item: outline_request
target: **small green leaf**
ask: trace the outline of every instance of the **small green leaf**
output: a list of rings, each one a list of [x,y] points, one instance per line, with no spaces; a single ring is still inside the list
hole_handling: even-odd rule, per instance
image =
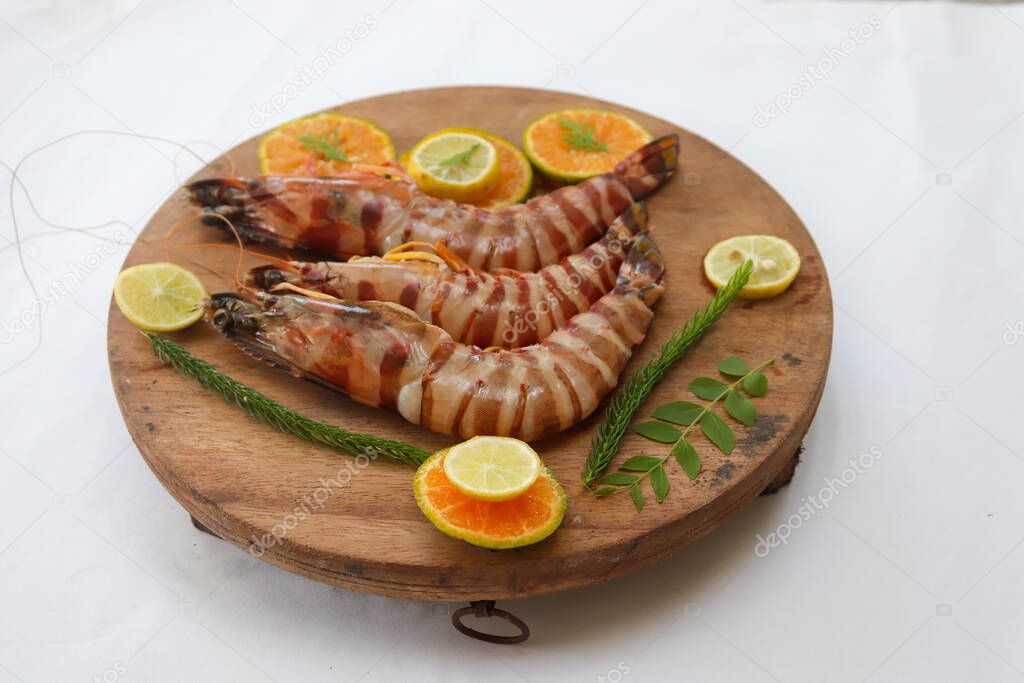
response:
[[[594,130],[589,127],[586,123],[580,123],[570,119],[566,118],[559,120],[559,124],[563,131],[563,139],[571,149],[581,149],[592,152],[608,152],[605,143],[599,140],[594,137]]]
[[[701,466],[701,459],[692,444],[688,440],[684,439],[679,441],[673,449],[673,454],[681,467],[690,479],[694,479],[698,476]]]
[[[664,443],[671,443],[677,440],[680,436],[682,432],[671,426],[660,422],[652,421],[647,421],[634,426],[634,431],[648,439]]]
[[[618,490],[616,487],[605,487],[594,491],[594,495],[598,497],[604,497],[610,495]]]
[[[344,162],[348,160],[344,147],[339,149],[337,132],[335,131],[318,137],[310,135],[301,136],[299,139],[302,146],[325,159]]]
[[[457,165],[468,165],[470,161],[471,157],[480,146],[480,143],[476,143],[466,150],[460,152],[440,161],[439,164],[445,167]]]
[[[638,512],[643,510],[645,502],[643,494],[640,490],[638,485],[632,485],[629,490],[631,497]]]
[[[731,391],[724,401],[724,408],[735,419],[747,426],[752,426],[756,419],[756,409],[755,405],[738,391]]]
[[[768,384],[767,379],[763,373],[757,372],[748,376],[742,383],[743,387],[751,396],[758,397],[762,397],[766,395],[768,391]]]
[[[606,475],[597,482],[602,485],[619,486],[626,486],[631,485],[639,481],[639,477],[640,476],[623,472],[617,472]]]
[[[719,381],[708,377],[696,377],[688,386],[690,391],[700,398],[707,400],[715,400],[727,389],[726,385]]]
[[[663,466],[660,466],[651,471],[650,479],[658,503],[662,503],[665,499],[668,493],[670,485],[669,480]]]
[[[708,411],[701,420],[701,426],[702,430],[709,440],[713,442],[724,454],[729,454],[733,450],[735,439],[734,435],[731,429],[715,412]]]
[[[737,356],[731,356],[718,363],[718,370],[724,374],[737,377],[742,377],[750,371],[745,362]]]
[[[702,407],[694,403],[686,401],[676,401],[661,406],[652,413],[652,417],[685,426],[691,425],[697,418],[703,409]]]
[[[640,472],[647,472],[661,463],[661,459],[656,457],[645,455],[638,455],[630,458],[620,466],[621,470]]]

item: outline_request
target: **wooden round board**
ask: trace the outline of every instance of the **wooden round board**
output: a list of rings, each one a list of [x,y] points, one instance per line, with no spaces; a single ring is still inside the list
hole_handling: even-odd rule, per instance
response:
[[[488,551],[445,536],[422,515],[412,496],[413,469],[381,460],[361,467],[353,459],[276,432],[158,361],[146,341],[110,302],[108,349],[112,380],[128,429],[154,474],[193,517],[218,535],[276,565],[317,580],[357,590],[414,599],[446,600],[511,598],[571,589],[614,577],[660,559],[714,529],[765,489],[791,462],[816,410],[825,382],[832,340],[831,294],[821,256],[800,219],[767,183],[729,154],[700,137],[642,112],[570,94],[518,88],[462,87],[407,92],[364,99],[335,109],[372,119],[391,133],[400,152],[433,130],[456,125],[484,128],[519,143],[525,125],[545,113],[565,107],[597,107],[623,112],[645,125],[656,136],[676,131],[681,139],[678,174],[648,199],[654,238],[667,258],[667,287],[647,339],[636,352],[627,374],[714,294],[700,266],[708,247],[735,234],[769,233],[791,240],[803,257],[802,273],[786,293],[772,300],[737,303],[665,378],[636,417],[643,417],[661,403],[689,398],[686,386],[697,375],[714,375],[717,361],[734,354],[752,363],[771,358],[769,395],[756,401],[760,414],[754,428],[737,427],[737,446],[727,457],[699,437],[704,470],[692,483],[674,463],[669,471],[672,490],[662,505],[649,496],[647,507],[638,514],[627,494],[597,499],[581,485],[580,473],[601,409],[573,429],[533,444],[565,488],[570,502],[564,523],[550,538],[534,546],[510,551]],[[413,442],[433,451],[454,441],[405,422],[396,414],[359,405],[344,396],[252,361],[204,322],[171,337],[219,369],[305,415],[353,430]],[[176,222],[196,212],[178,193],[160,208],[134,244],[124,266],[167,259],[165,237]],[[171,246],[170,258],[196,272],[211,292],[232,290],[238,254],[230,249],[184,249]],[[257,136],[234,148],[199,173],[198,177],[257,174]],[[220,230],[191,220],[174,235],[174,243],[227,242]],[[616,462],[653,444],[630,434]]]

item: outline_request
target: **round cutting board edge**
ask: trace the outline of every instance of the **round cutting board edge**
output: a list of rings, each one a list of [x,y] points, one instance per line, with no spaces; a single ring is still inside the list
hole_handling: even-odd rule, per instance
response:
[[[372,117],[394,134],[399,145],[452,123],[450,111],[459,110],[465,120],[454,123],[490,129],[515,139],[509,131],[554,108],[595,106],[622,111],[641,121],[657,136],[677,129],[683,139],[679,174],[650,199],[654,235],[669,259],[669,286],[649,338],[634,355],[646,359],[668,333],[712,293],[697,268],[687,267],[715,240],[764,224],[798,243],[806,265],[790,292],[769,303],[738,302],[660,385],[638,417],[662,400],[684,399],[687,380],[713,371],[713,360],[735,351],[746,358],[766,350],[781,351],[782,386],[757,403],[777,427],[747,440],[739,457],[725,458],[704,448],[705,472],[694,485],[673,474],[670,498],[660,507],[649,494],[648,508],[638,515],[626,496],[596,501],[583,490],[577,478],[597,416],[538,446],[565,486],[572,502],[563,526],[551,539],[530,548],[494,553],[444,537],[411,505],[411,471],[389,463],[374,463],[350,488],[268,547],[260,556],[273,564],[317,580],[352,589],[400,597],[441,600],[523,597],[583,586],[626,573],[665,556],[710,531],[759,494],[788,465],[810,423],[823,389],[831,348],[832,308],[827,276],[812,238],[786,203],[752,171],[708,141],[648,115],[609,103],[548,91],[485,87],[423,90],[381,96],[335,108]],[[111,373],[120,406],[133,439],[161,483],[202,524],[239,547],[252,548],[290,513],[321,474],[344,458],[273,432],[161,365],[111,301],[108,341]],[[303,413],[352,428],[438,447],[449,441],[311,386],[253,364],[207,328],[177,334],[197,355]],[[188,208],[172,197],[148,223],[125,263],[162,259],[162,235]],[[229,287],[236,257],[224,249],[189,253],[185,264]],[[229,152],[241,173],[254,173],[256,137]],[[698,244],[667,238],[679,223],[701,238]],[[736,342],[737,326],[762,335],[753,341]],[[223,157],[196,176],[223,173]],[[195,227],[189,235],[209,238],[211,229]],[[620,457],[642,443],[630,436]],[[787,393],[787,379],[797,385]]]

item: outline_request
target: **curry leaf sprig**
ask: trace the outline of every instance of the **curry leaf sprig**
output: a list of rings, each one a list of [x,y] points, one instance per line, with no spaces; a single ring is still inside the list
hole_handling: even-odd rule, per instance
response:
[[[313,420],[284,407],[256,390],[225,375],[206,362],[194,356],[183,347],[165,338],[146,332],[146,336],[159,360],[171,365],[183,375],[193,379],[206,388],[221,395],[227,402],[235,404],[256,418],[284,433],[293,435],[309,442],[354,456],[365,456],[373,459],[380,457],[416,467],[429,457],[430,453],[419,447],[406,443],[348,431],[336,426]]]
[[[306,135],[300,137],[299,140],[302,146],[325,159],[342,162],[346,162],[349,160],[344,147],[339,148],[338,143],[338,135],[336,131],[331,131],[320,136]]]
[[[667,340],[655,356],[632,374],[630,379],[611,399],[591,443],[591,450],[585,462],[582,478],[585,485],[591,486],[607,468],[619,449],[633,416],[663,376],[686,352],[722,315],[749,279],[753,268],[753,262],[747,259],[734,273],[726,285],[717,292],[713,299],[709,302]]]
[[[593,152],[607,152],[608,150],[605,143],[595,138],[595,131],[588,125],[584,122],[578,122],[567,118],[558,120],[559,125],[563,130],[562,134],[563,140],[570,148]]]
[[[731,453],[735,444],[735,435],[730,425],[713,410],[720,402],[729,416],[748,427],[754,424],[757,414],[756,406],[744,393],[752,397],[764,397],[768,390],[767,378],[761,371],[774,361],[768,360],[751,369],[739,357],[731,356],[718,363],[718,371],[735,380],[728,384],[710,377],[697,377],[687,387],[697,397],[708,402],[702,405],[687,401],[676,401],[659,406],[652,414],[653,419],[634,425],[634,431],[652,441],[671,445],[669,453],[660,457],[642,454],[630,458],[621,465],[618,471],[602,477],[597,483],[603,486],[594,492],[598,497],[628,490],[637,510],[643,510],[645,499],[640,484],[648,478],[658,503],[664,502],[670,486],[665,469],[666,462],[673,456],[690,479],[696,479],[701,470],[701,458],[690,440],[690,434],[698,425],[709,441],[725,454]]]

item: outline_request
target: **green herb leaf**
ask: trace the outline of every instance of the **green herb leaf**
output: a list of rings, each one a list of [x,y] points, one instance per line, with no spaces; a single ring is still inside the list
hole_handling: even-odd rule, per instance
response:
[[[643,494],[638,485],[635,484],[629,488],[629,492],[637,511],[642,511],[645,501]]]
[[[662,503],[665,499],[669,491],[670,485],[669,480],[663,466],[660,466],[651,471],[650,477],[652,486],[658,503]]]
[[[760,372],[756,372],[749,375],[742,383],[743,388],[752,396],[757,397],[762,397],[766,395],[768,391],[768,384],[767,379],[764,374]]]
[[[724,401],[724,408],[735,419],[747,426],[752,426],[756,419],[756,408],[753,403],[738,391],[731,391]]]
[[[680,466],[690,479],[695,479],[699,474],[701,467],[701,459],[692,444],[687,439],[683,439],[677,442],[672,452]]]
[[[599,484],[613,486],[626,486],[634,484],[638,482],[640,478],[638,475],[630,474],[623,472],[615,472],[602,477],[598,482]]]
[[[696,420],[704,408],[694,403],[686,401],[677,401],[662,405],[653,412],[652,416],[658,419],[689,427]]]
[[[688,438],[698,423],[706,438],[725,454],[733,452],[736,438],[730,422],[725,421],[715,410],[716,405],[722,404],[726,413],[736,420],[748,426],[754,425],[757,417],[757,407],[740,388],[753,379],[750,387],[756,392],[767,392],[767,379],[760,371],[774,361],[769,359],[750,369],[739,357],[732,356],[718,363],[717,368],[730,379],[727,384],[709,377],[698,377],[689,384],[690,391],[707,401],[704,405],[681,400],[659,406],[651,415],[662,422],[652,420],[635,425],[633,429],[647,438],[672,444],[670,453],[691,480],[696,479],[702,468],[701,457]],[[638,511],[644,507],[644,497],[641,488],[644,478],[650,478],[652,489],[659,504],[665,500],[669,492],[670,484],[664,464],[668,456],[659,457],[641,454],[628,459],[614,475],[610,475],[599,481],[619,487],[617,491],[628,488]],[[680,425],[679,429],[669,423]]]
[[[716,400],[728,387],[720,381],[706,377],[696,377],[688,386],[690,391],[700,398],[707,400]]]
[[[590,487],[609,466],[617,453],[637,411],[665,375],[722,315],[748,281],[753,268],[753,262],[747,259],[733,274],[726,286],[718,290],[710,301],[673,332],[660,348],[629,377],[610,398],[592,439],[590,451],[584,463],[581,476],[584,485]]]
[[[318,137],[310,135],[300,136],[299,141],[303,147],[315,153],[322,158],[337,161],[344,162],[348,161],[345,149],[338,147],[338,139],[336,130]]]
[[[285,407],[250,387],[220,372],[207,362],[193,355],[180,345],[159,335],[146,332],[146,336],[156,356],[163,362],[169,364],[184,376],[192,379],[205,388],[223,397],[225,401],[242,409],[255,418],[282,432],[354,457],[364,456],[374,459],[380,457],[415,466],[421,465],[431,454],[422,448],[413,445],[349,431],[334,425],[315,421]]]
[[[475,143],[468,149],[462,152],[457,153],[447,158],[440,161],[439,165],[447,167],[457,165],[468,165],[473,154],[477,149],[481,147],[481,143]]]
[[[559,120],[559,124],[563,131],[563,140],[571,148],[594,152],[607,152],[608,150],[605,144],[594,137],[594,130],[589,127],[585,122],[581,123],[565,118]]]
[[[718,363],[718,368],[721,373],[731,376],[740,377],[745,375],[749,372],[749,368],[743,360],[736,356],[731,356]]]
[[[601,488],[594,491],[594,495],[598,497],[604,497],[616,492],[619,489],[610,486],[608,487]]]
[[[644,455],[638,455],[630,458],[619,467],[623,470],[641,472],[647,472],[658,465],[661,462],[660,458]]]
[[[713,442],[723,453],[728,454],[733,450],[735,439],[733,431],[716,413],[710,411],[705,414],[701,420],[701,426],[702,430],[709,440]]]
[[[647,421],[634,426],[634,431],[648,439],[664,443],[671,443],[677,440],[681,436],[681,432],[677,429],[665,423],[653,421]]]

